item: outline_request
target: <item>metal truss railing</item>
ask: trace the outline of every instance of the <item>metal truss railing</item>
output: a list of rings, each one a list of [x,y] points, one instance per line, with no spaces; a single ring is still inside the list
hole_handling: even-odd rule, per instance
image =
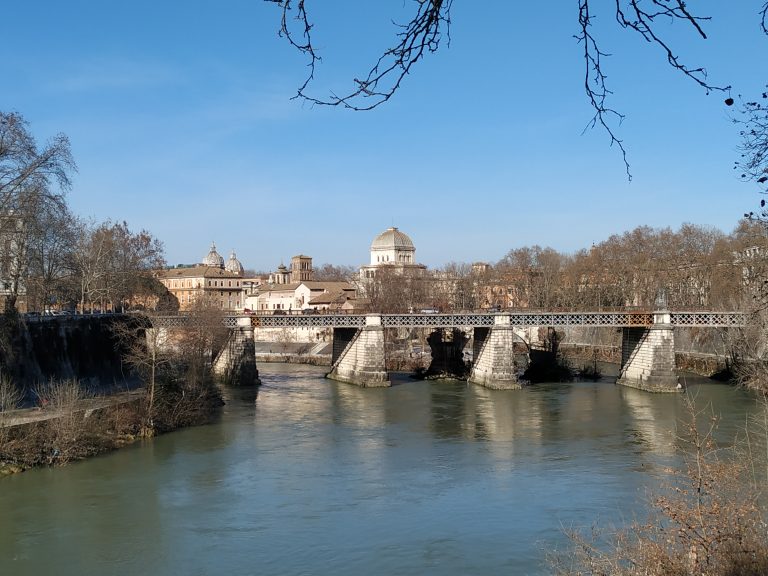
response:
[[[475,326],[479,327],[484,326],[492,326],[494,323],[494,314],[471,313],[457,314],[392,314],[382,315],[382,325],[385,327],[442,327],[446,328]]]
[[[743,313],[733,312],[697,312],[676,312],[670,314],[670,323],[675,326],[695,327],[698,326],[721,327],[738,327],[745,326],[747,322],[747,315]]]
[[[327,327],[331,328],[336,327],[340,327],[360,328],[365,326],[365,315],[278,315],[274,316],[262,315],[255,315],[251,316],[251,325],[255,327]]]
[[[381,323],[384,328],[435,327],[449,328],[458,327],[491,327],[495,325],[497,317],[508,317],[510,325],[520,327],[545,326],[645,327],[653,325],[654,314],[645,312],[538,312],[530,313],[514,312],[510,313],[405,314],[381,314]],[[276,328],[363,328],[366,324],[366,316],[350,314],[332,315],[322,314],[318,315],[271,315],[227,316],[222,320],[227,328],[236,328],[240,318],[249,318],[253,327]],[[737,327],[746,325],[746,315],[738,312],[707,312],[688,311],[669,313],[670,325],[685,327]],[[189,321],[188,316],[166,316],[152,319],[153,324],[166,327],[185,326]]]

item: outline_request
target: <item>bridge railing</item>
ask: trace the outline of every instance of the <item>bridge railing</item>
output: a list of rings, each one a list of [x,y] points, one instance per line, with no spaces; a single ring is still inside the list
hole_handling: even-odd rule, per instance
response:
[[[382,327],[445,327],[491,327],[498,324],[498,320],[508,318],[508,325],[520,327],[553,326],[636,327],[650,327],[654,322],[654,313],[634,311],[542,312],[490,312],[387,314],[380,315]],[[251,326],[265,328],[361,328],[366,325],[366,314],[305,314],[279,315],[254,314],[225,316],[223,322],[227,327],[234,328],[240,325],[242,319],[249,318]],[[667,312],[671,326],[688,327],[737,327],[746,325],[749,316],[740,312],[689,311]],[[153,318],[152,323],[166,327],[183,326],[189,322],[189,316],[178,315]]]

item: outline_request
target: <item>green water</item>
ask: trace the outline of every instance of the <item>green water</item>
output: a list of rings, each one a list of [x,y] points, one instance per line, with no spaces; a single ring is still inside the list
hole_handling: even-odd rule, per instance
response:
[[[666,466],[680,463],[681,447],[674,431],[685,410],[680,395],[654,395],[601,382],[538,385],[519,391],[493,391],[460,382],[426,382],[397,378],[389,389],[363,389],[323,379],[323,368],[261,364],[262,387],[258,390],[228,390],[225,410],[219,423],[163,436],[102,457],[63,468],[36,470],[0,480],[0,575],[375,575],[539,574],[545,572],[544,552],[565,545],[562,527],[624,520],[644,511],[644,495],[664,477]],[[744,426],[745,415],[757,407],[750,395],[720,384],[691,384],[698,406],[711,404],[722,419],[717,435],[728,440]]]

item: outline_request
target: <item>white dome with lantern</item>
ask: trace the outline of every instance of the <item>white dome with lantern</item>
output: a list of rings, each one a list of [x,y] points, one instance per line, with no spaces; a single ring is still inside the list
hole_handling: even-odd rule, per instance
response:
[[[415,263],[415,248],[413,243],[409,236],[395,227],[390,227],[375,238],[371,245],[370,253],[372,266],[387,264],[393,264],[406,265]]]
[[[202,262],[203,265],[213,267],[224,268],[224,260],[222,256],[216,251],[215,243],[212,243],[211,247],[209,252]]]
[[[233,249],[228,260],[225,266],[225,270],[233,274],[243,275],[244,271],[244,268],[242,264],[237,258],[235,253]]]

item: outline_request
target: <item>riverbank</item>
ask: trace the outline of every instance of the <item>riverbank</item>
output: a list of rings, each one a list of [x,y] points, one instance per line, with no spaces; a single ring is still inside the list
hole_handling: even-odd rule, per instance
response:
[[[72,406],[23,409],[4,413],[0,422],[0,477],[24,471],[33,467],[60,465],[112,451],[138,440],[146,398],[143,389],[108,397],[82,399]]]
[[[223,403],[220,392],[212,387],[196,390],[196,395],[185,389],[181,394],[171,388],[157,394],[152,415],[148,422],[148,396],[145,388],[108,396],[92,397],[80,397],[75,383],[64,383],[58,396],[41,408],[22,409],[0,413],[0,478],[36,467],[58,466],[113,451],[133,443],[142,438],[166,433],[183,428],[210,423],[214,419]]]

